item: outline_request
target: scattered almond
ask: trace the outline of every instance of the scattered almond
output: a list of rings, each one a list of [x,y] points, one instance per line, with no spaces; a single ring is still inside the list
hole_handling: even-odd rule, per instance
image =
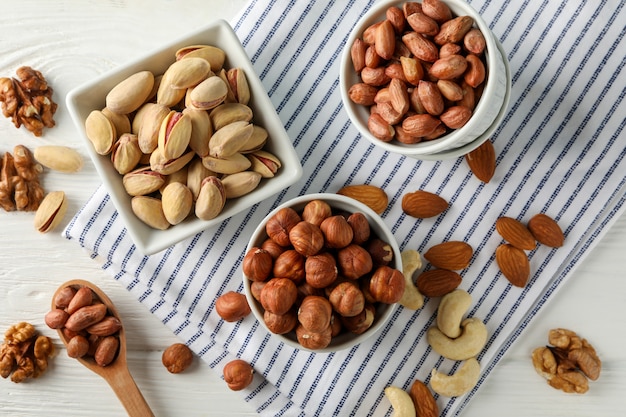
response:
[[[448,207],[448,202],[437,194],[421,190],[419,190],[408,193],[403,196],[401,205],[404,212],[412,217],[421,218],[427,218],[436,216],[445,211]]]
[[[416,379],[412,385],[409,394],[415,407],[416,413],[416,417],[439,417],[439,410],[436,402],[429,388],[421,381]]]
[[[506,243],[500,245],[496,250],[495,254],[497,263],[503,275],[509,280],[512,285],[522,288],[526,285],[530,275],[530,264],[526,254],[524,251],[510,244]]]
[[[468,244],[461,241],[448,241],[433,246],[424,253],[424,258],[434,266],[438,268],[450,270],[458,270],[466,268],[468,266],[473,255],[473,248]]]
[[[516,247],[523,250],[533,250],[536,246],[536,240],[528,228],[519,221],[510,217],[503,216],[498,219],[495,226],[498,232],[507,242]]]
[[[539,213],[532,217],[528,223],[528,228],[536,240],[540,243],[554,248],[561,247],[564,242],[564,234],[557,222],[550,217],[542,213]]]
[[[461,284],[462,280],[461,276],[457,272],[444,269],[432,269],[421,273],[417,279],[417,285],[418,289],[424,296],[433,297],[440,297],[451,292]]]
[[[337,191],[337,194],[346,196],[361,202],[370,208],[378,214],[382,214],[388,206],[388,197],[385,192],[385,191],[378,187],[371,185],[364,184],[362,185],[349,185],[344,187]]]
[[[465,159],[474,175],[481,181],[485,183],[488,183],[494,175],[496,166],[496,161],[495,150],[491,141],[490,140],[486,140],[477,148],[465,155]]]

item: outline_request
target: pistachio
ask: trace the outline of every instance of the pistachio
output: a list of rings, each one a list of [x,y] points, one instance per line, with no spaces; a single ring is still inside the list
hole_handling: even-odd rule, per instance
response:
[[[170,224],[165,217],[163,212],[162,201],[157,198],[145,196],[135,196],[131,198],[131,207],[134,214],[142,221],[150,227],[161,230],[165,230],[170,227]]]
[[[196,200],[200,191],[201,186],[202,182],[206,177],[211,176],[215,176],[216,173],[206,168],[203,164],[201,158],[195,158],[188,164],[187,175],[187,185],[191,191],[193,196],[194,200]]]
[[[171,76],[172,78],[173,74],[166,71],[161,78],[159,84],[156,95],[156,102],[165,106],[172,107],[179,103],[184,98],[186,93],[186,89],[177,89],[171,87],[172,83]]]
[[[178,89],[186,89],[195,86],[205,79],[211,70],[209,62],[205,59],[194,57],[189,57],[187,59],[176,61],[168,67],[164,75],[169,82],[169,88]]]
[[[268,134],[267,130],[262,127],[257,125],[253,125],[253,131],[251,135],[244,145],[240,148],[239,153],[247,153],[254,152],[263,148],[268,138]]]
[[[222,212],[226,199],[226,195],[225,188],[220,179],[214,176],[209,176],[203,179],[195,206],[195,212],[197,217],[203,220],[209,220],[214,218]]]
[[[141,159],[142,153],[139,147],[137,135],[129,133],[124,133],[116,143],[113,148],[111,154],[111,160],[115,169],[121,174],[123,175],[133,170],[137,165]]]
[[[280,160],[274,155],[268,152],[264,151],[257,151],[247,155],[251,162],[251,170],[259,173],[264,178],[269,178],[274,177],[275,174],[281,166]]]
[[[128,114],[138,109],[148,98],[154,86],[154,76],[152,72],[148,71],[140,71],[126,78],[110,90],[105,99],[107,108],[114,113],[123,114]]]
[[[158,145],[158,136],[162,123],[166,116],[170,113],[170,109],[166,106],[156,103],[147,103],[139,109],[136,118],[141,112],[141,122],[136,133],[138,136],[139,146],[143,153],[148,154],[152,152]]]
[[[130,118],[125,114],[120,114],[112,112],[111,110],[105,107],[102,111],[105,116],[109,118],[115,127],[117,136],[123,133],[132,133],[131,128],[132,130]]]
[[[178,182],[172,182],[164,188],[161,198],[164,216],[171,225],[176,225],[183,221],[191,212],[193,205],[192,193],[187,186]]]
[[[186,114],[172,110],[162,121],[158,136],[158,147],[166,158],[173,159],[180,157],[184,153],[188,146],[190,141],[192,125],[190,117]]]
[[[239,121],[228,124],[216,131],[211,137],[209,141],[209,152],[211,156],[218,158],[224,158],[233,155],[239,151],[243,145],[245,145],[252,134],[253,130],[253,125],[245,121]]]
[[[189,146],[198,156],[202,157],[209,154],[209,140],[213,133],[212,123],[208,113],[203,110],[196,110],[189,108],[183,109],[183,114],[188,115],[191,121],[192,126]]]
[[[200,110],[209,110],[214,108],[224,101],[228,92],[228,86],[220,77],[212,76],[206,79],[195,87],[194,87],[189,96],[191,106]]]
[[[165,176],[165,181],[163,185],[159,190],[162,194],[165,188],[169,185],[173,183],[179,183],[185,185],[187,184],[188,169],[188,165],[184,165],[181,169],[170,174]]]
[[[101,111],[97,110],[93,110],[87,117],[85,123],[85,133],[87,137],[93,145],[96,152],[101,155],[105,155],[109,154],[117,138],[115,127],[109,118]]]
[[[218,130],[226,125],[236,121],[251,121],[253,117],[252,109],[247,105],[239,103],[223,103],[211,110],[209,115],[214,129]]]
[[[228,175],[221,180],[224,187],[226,198],[236,198],[247,194],[255,189],[259,185],[261,178],[261,174],[253,171],[245,171]]]
[[[34,158],[42,165],[50,169],[66,173],[72,173],[80,171],[83,165],[83,160],[80,154],[74,149],[64,146],[47,145],[36,147],[33,153]]]
[[[248,104],[250,97],[250,92],[248,83],[245,74],[243,70],[239,68],[232,68],[226,71],[226,76],[230,87],[234,97],[235,102],[244,104]]]
[[[35,215],[34,221],[34,225],[37,230],[42,233],[46,233],[54,229],[60,222],[66,213],[67,207],[67,201],[65,197],[65,193],[62,191],[55,191],[47,194],[40,204]]]
[[[179,49],[175,54],[177,60],[186,59],[194,57],[199,57],[207,60],[210,64],[211,70],[214,72],[221,70],[225,60],[225,52],[221,49],[217,47],[209,45],[192,45]]]
[[[123,179],[122,178],[123,185],[127,193],[132,196],[146,195],[159,190],[165,181],[163,175],[153,171],[148,167],[143,167],[124,174]]]
[[[244,171],[251,166],[251,161],[242,154],[240,153],[236,153],[226,158],[217,158],[210,156],[203,157],[202,160],[203,165],[208,169],[214,172],[222,174],[232,174]]]
[[[178,158],[173,159],[165,158],[158,147],[150,156],[150,169],[163,175],[169,175],[180,170],[192,160],[195,154],[193,151],[189,151]]]

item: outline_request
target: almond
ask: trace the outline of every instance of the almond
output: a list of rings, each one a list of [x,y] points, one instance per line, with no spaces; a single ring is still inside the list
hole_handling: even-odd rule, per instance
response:
[[[530,275],[530,264],[525,252],[522,250],[510,244],[506,243],[500,245],[496,250],[495,254],[497,263],[502,273],[509,281],[513,285],[522,288],[526,285]]]
[[[371,185],[364,184],[362,185],[349,185],[344,187],[337,191],[337,194],[346,196],[361,202],[378,214],[382,214],[388,206],[388,197],[385,192],[385,191],[378,187]]]
[[[564,235],[562,230],[556,221],[550,217],[542,213],[539,213],[532,217],[528,223],[528,228],[536,240],[540,243],[555,248],[563,246],[564,240]]]
[[[503,216],[496,221],[496,229],[503,238],[512,245],[523,250],[533,250],[536,246],[536,241],[534,237],[527,227],[514,218]]]
[[[439,411],[437,403],[428,387],[421,381],[416,379],[411,386],[409,394],[413,402],[416,412],[416,417],[439,417]]]
[[[436,216],[440,214],[448,208],[448,202],[437,194],[421,190],[419,190],[405,194],[402,199],[402,210],[407,214],[413,217],[420,218],[427,218]]]
[[[461,276],[457,272],[444,269],[431,269],[433,270],[424,271],[418,276],[416,284],[418,289],[424,296],[431,297],[440,297],[451,292],[461,284],[462,280]]]
[[[433,246],[424,253],[424,258],[434,266],[442,269],[455,270],[465,269],[469,264],[473,255],[473,248],[468,244],[461,241],[448,241]]]
[[[477,148],[465,155],[465,160],[473,173],[481,182],[488,183],[491,179],[495,172],[496,163],[495,150],[491,141],[487,140]]]

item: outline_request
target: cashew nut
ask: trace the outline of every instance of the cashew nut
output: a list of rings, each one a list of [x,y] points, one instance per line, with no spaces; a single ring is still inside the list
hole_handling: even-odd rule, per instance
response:
[[[409,394],[401,388],[393,386],[388,386],[384,391],[385,395],[390,402],[394,410],[393,417],[416,417],[416,410],[412,400]]]
[[[462,395],[471,390],[477,384],[480,374],[480,363],[474,358],[470,358],[463,364],[455,374],[451,375],[447,375],[439,372],[435,369],[432,370],[430,382],[431,388],[440,395],[448,397],[454,397]]]
[[[424,303],[424,298],[417,288],[412,278],[415,271],[422,267],[422,261],[420,255],[417,251],[409,249],[402,252],[401,255],[403,269],[403,273],[406,283],[405,289],[399,303],[403,306],[409,309],[416,310],[420,309]]]
[[[427,340],[433,350],[445,358],[453,360],[465,360],[474,357],[482,350],[486,343],[488,334],[486,326],[480,319],[474,318],[467,318],[461,324],[461,335],[454,339],[447,337],[441,330],[436,327],[430,328],[427,333]]]
[[[442,333],[451,338],[456,338],[461,334],[461,330],[460,326],[462,318],[469,308],[472,302],[471,295],[466,291],[462,289],[455,289],[455,290],[443,296],[438,307],[437,322],[437,326]]]

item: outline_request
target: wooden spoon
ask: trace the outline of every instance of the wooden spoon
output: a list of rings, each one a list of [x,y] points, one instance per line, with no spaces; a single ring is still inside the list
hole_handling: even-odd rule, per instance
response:
[[[126,354],[127,350],[126,345],[126,337],[124,325],[119,332],[119,351],[117,356],[112,363],[104,367],[97,364],[93,358],[87,356],[77,359],[80,363],[106,380],[126,410],[129,416],[134,417],[154,416],[154,415],[132,377],[128,368]],[[52,301],[52,309],[56,308],[54,301],[58,293],[64,288],[70,286],[77,289],[83,286],[89,287],[102,303],[106,305],[108,309],[108,313],[114,316],[121,321],[118,313],[113,303],[103,291],[92,283],[84,280],[70,280],[61,285],[54,294]],[[61,339],[66,346],[69,341],[62,332],[62,329],[56,329]]]

